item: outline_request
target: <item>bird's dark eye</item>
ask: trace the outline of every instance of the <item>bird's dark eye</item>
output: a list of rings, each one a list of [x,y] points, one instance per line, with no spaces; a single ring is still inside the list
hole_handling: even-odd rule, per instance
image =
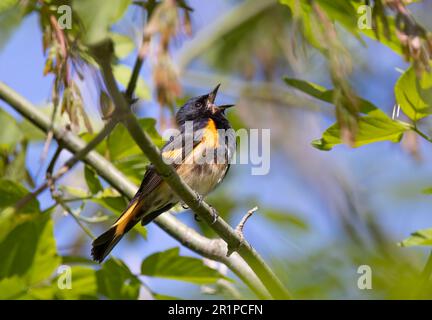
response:
[[[202,108],[203,107],[203,103],[201,102],[197,102],[196,105],[197,108]]]

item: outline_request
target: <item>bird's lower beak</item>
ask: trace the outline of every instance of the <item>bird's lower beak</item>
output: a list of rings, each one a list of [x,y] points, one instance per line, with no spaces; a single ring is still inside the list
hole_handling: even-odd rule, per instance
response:
[[[219,88],[221,84],[218,84],[213,90],[211,93],[209,93],[208,101],[213,104],[214,104],[215,99]]]
[[[225,105],[217,106],[218,110],[223,111],[227,109],[236,106],[233,104],[229,104]]]

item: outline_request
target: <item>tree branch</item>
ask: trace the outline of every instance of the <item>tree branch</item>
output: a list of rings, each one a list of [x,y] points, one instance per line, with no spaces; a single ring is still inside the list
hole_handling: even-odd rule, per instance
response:
[[[195,191],[181,179],[172,166],[166,164],[161,155],[160,150],[156,147],[147,134],[143,132],[136,118],[131,112],[125,98],[118,88],[112,70],[111,65],[112,47],[110,43],[106,42],[98,45],[93,51],[94,55],[100,66],[106,87],[110,93],[117,110],[124,113],[124,123],[130,134],[146,156],[153,165],[158,173],[184,203],[210,225],[211,228],[225,241],[229,248],[238,248],[237,252],[248,264],[266,287],[274,299],[289,299],[290,295],[287,290],[262,258],[248,242],[243,240],[239,234],[228,225],[220,216],[214,221],[214,210],[206,202],[202,201]]]
[[[247,263],[236,253],[227,258],[227,246],[221,239],[208,239],[182,223],[170,214],[165,214],[158,217],[155,221],[156,224],[186,247],[199,254],[207,258],[215,260],[225,264],[261,299],[266,299],[270,298],[269,293]],[[116,168],[107,160],[95,151],[89,151],[81,160],[91,167],[106,181],[119,192],[130,199],[134,196],[138,188],[132,183]],[[50,130],[51,124],[50,120],[36,107],[5,84],[0,81],[0,98],[7,103],[25,118],[41,130],[46,133]],[[77,154],[86,147],[85,142],[78,137],[69,132],[67,132],[54,125],[53,132],[54,137],[66,149],[73,153]]]

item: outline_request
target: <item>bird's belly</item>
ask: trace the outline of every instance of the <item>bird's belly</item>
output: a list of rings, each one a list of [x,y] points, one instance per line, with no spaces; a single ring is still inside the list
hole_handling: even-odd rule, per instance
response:
[[[190,187],[201,195],[205,196],[215,188],[221,181],[225,174],[227,168],[227,164],[191,164],[189,165],[183,165],[188,173],[181,175],[184,180]]]

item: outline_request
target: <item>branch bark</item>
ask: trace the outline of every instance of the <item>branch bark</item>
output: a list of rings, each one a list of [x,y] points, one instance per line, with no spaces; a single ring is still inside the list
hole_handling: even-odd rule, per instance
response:
[[[105,83],[106,87],[110,93],[117,110],[123,113],[124,119],[123,121],[130,134],[146,156],[153,165],[158,173],[184,203],[204,220],[226,243],[229,248],[236,248],[237,253],[245,260],[275,299],[290,299],[290,294],[271,269],[251,245],[246,241],[228,224],[221,218],[214,219],[214,209],[201,199],[199,195],[186,184],[177,174],[172,166],[166,164],[161,155],[160,151],[153,143],[147,134],[143,132],[136,118],[131,112],[124,96],[120,91],[115,80],[111,67],[112,47],[109,41],[98,45],[93,51],[95,57],[99,64]]]
[[[271,298],[267,290],[251,268],[239,254],[235,253],[228,257],[226,243],[220,239],[210,239],[201,235],[181,222],[170,214],[164,214],[155,219],[156,224],[186,247],[199,254],[207,258],[215,260],[225,264],[261,299],[267,299]],[[122,194],[130,199],[134,196],[138,188],[132,183],[117,169],[107,160],[95,151],[89,151],[81,160],[94,169],[101,177]],[[51,129],[51,121],[39,109],[2,82],[0,82],[0,98],[6,102],[26,119],[41,130],[46,133]],[[55,126],[52,128],[54,137],[63,147],[76,155],[87,149],[84,141],[70,132]]]

